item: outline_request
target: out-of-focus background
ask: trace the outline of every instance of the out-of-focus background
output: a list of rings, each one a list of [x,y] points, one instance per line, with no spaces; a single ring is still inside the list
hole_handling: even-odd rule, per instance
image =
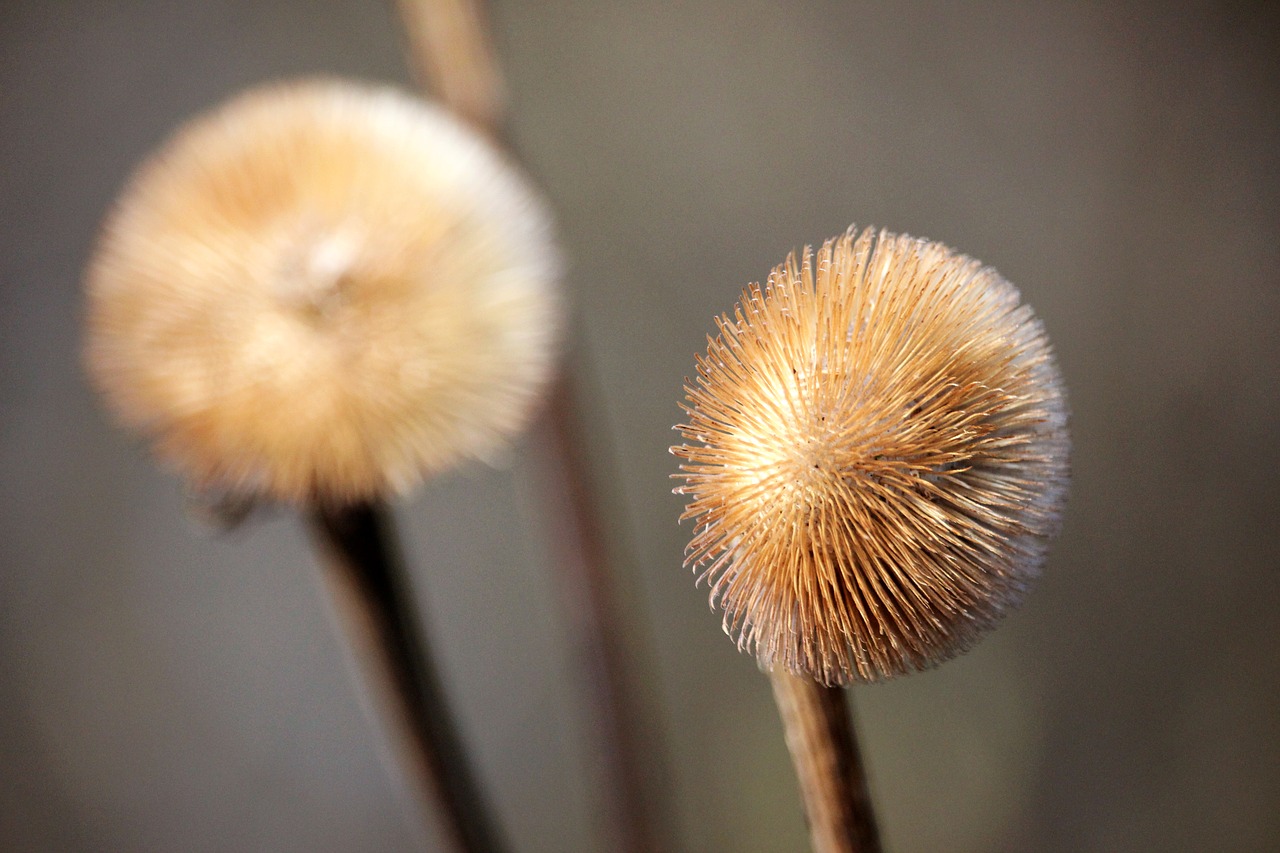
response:
[[[890,851],[1260,851],[1280,849],[1280,501],[1280,249],[1280,15],[1267,3],[1005,3],[503,2],[491,10],[511,93],[511,139],[556,206],[571,267],[579,383],[588,405],[588,453],[605,513],[633,678],[640,688],[652,798],[670,851],[803,850],[806,833],[767,682],[727,639],[680,559],[689,533],[669,481],[681,385],[717,314],[792,249],[866,223],[939,239],[998,267],[1038,310],[1055,344],[1073,404],[1074,484],[1064,532],[1029,603],[970,654],[926,675],[851,691]],[[7,851],[360,851],[417,849],[416,814],[403,799],[349,676],[302,526],[283,510],[220,537],[188,519],[180,485],[105,417],[79,369],[80,276],[100,218],[133,166],[185,118],[256,82],[318,72],[409,84],[390,5],[366,0],[114,2],[7,0],[0,7],[0,847]],[[426,614],[481,773],[517,851],[609,850],[597,800],[598,774],[539,493],[540,447],[528,438],[494,469],[470,465],[397,504]]]

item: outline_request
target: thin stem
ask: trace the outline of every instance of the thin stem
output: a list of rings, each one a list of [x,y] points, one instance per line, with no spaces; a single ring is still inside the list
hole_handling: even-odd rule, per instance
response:
[[[616,590],[610,580],[606,542],[599,520],[599,496],[593,492],[585,462],[585,441],[570,376],[561,376],[551,390],[547,413],[539,425],[549,490],[557,503],[547,519],[557,551],[554,558],[582,683],[593,712],[594,746],[606,783],[601,792],[611,831],[608,849],[628,853],[649,853],[660,848],[653,831],[653,808],[646,798],[645,767],[655,767],[657,757],[653,743],[643,748],[638,738],[641,727],[633,686],[628,676],[623,638],[627,623],[619,611]]]
[[[559,472],[555,487],[566,508],[565,516],[550,520],[557,542],[564,547],[555,562],[562,570],[560,579],[573,631],[573,643],[580,660],[595,717],[596,749],[606,776],[605,795],[612,828],[609,849],[634,853],[655,851],[652,811],[645,796],[642,749],[636,737],[640,720],[625,672],[623,648],[619,636],[625,624],[619,613],[607,569],[608,557],[599,520],[599,506],[584,462],[578,409],[570,378],[562,375],[553,388],[545,424],[550,436],[538,444],[548,449],[550,466]],[[484,0],[396,0],[420,82],[434,97],[502,147],[505,102],[502,77],[487,27]],[[652,747],[643,754],[653,764]]]
[[[438,803],[456,848],[467,853],[498,853],[506,848],[489,818],[450,714],[438,674],[433,667],[395,540],[391,514],[382,504],[366,503],[339,508],[314,508],[312,524],[329,558],[327,580],[368,680],[366,685],[381,702],[394,735],[403,747],[395,752],[412,764],[408,769],[428,809]]]
[[[786,740],[796,771],[815,853],[878,853],[881,849],[864,770],[859,753],[845,693],[842,688],[825,686],[807,678],[797,677],[778,668],[770,674],[774,694],[784,725]]]
[[[487,27],[483,4],[478,0],[395,0],[406,34],[410,59],[420,85],[432,92],[437,100],[491,138],[500,135],[505,100],[502,81]]]

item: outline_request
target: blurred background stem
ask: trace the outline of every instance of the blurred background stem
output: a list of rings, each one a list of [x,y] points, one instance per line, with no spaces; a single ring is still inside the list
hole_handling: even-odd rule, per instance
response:
[[[537,449],[548,457],[548,469],[557,474],[542,478],[543,485],[558,492],[555,518],[549,513],[545,523],[554,541],[552,558],[558,572],[560,590],[579,679],[592,712],[594,741],[587,753],[597,756],[609,849],[629,853],[649,853],[657,848],[652,805],[646,795],[645,768],[638,737],[641,722],[626,669],[624,636],[628,622],[618,611],[618,596],[611,579],[598,497],[590,482],[582,415],[570,368],[564,368],[549,393],[549,405],[533,429]],[[483,0],[395,0],[404,27],[409,60],[419,84],[436,100],[505,148],[505,90]],[[653,748],[645,751],[651,766],[656,760]]]

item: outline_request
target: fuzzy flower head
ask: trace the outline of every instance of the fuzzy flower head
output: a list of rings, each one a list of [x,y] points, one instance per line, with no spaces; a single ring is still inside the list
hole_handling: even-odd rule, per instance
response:
[[[87,274],[88,308],[86,359],[91,376],[121,420],[151,437],[159,454],[197,485],[294,501],[351,501],[402,490],[461,459],[489,455],[523,425],[553,367],[559,326],[558,259],[545,207],[522,179],[491,147],[442,111],[395,91],[327,81],[274,85],[243,95],[183,128],[133,178],[109,216]]]
[[[679,493],[691,498],[682,519],[697,519],[686,563],[700,568],[724,614],[725,629],[767,669],[779,666],[828,684],[877,680],[929,667],[966,649],[1021,598],[1042,564],[1048,539],[1057,531],[1066,490],[1068,442],[1063,386],[1041,325],[1013,287],[993,270],[940,244],[868,229],[858,235],[851,231],[773,269],[765,286],[748,286],[734,312],[717,318],[718,334],[697,362],[697,381],[686,385],[688,422],[678,428],[689,443],[671,448],[682,460]]]

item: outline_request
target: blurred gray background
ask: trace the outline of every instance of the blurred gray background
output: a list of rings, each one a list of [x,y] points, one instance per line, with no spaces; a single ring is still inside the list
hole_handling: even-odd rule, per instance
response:
[[[511,90],[512,139],[559,212],[576,315],[575,364],[591,427],[585,444],[605,512],[632,673],[640,686],[653,800],[664,820],[663,845],[677,851],[800,851],[807,841],[767,681],[729,642],[680,559],[688,533],[669,479],[681,384],[717,315],[791,249],[836,234],[855,221],[942,240],[1001,269],[1044,318],[1070,387],[1075,444],[1073,493],[1063,534],[1029,603],[973,652],[926,675],[851,691],[890,851],[1280,851],[1280,586],[1277,521],[1280,219],[1280,21],[1274,3],[1098,4],[504,2],[491,11]],[[366,851],[418,849],[417,815],[402,798],[345,664],[304,530],[283,510],[221,537],[187,519],[180,485],[105,418],[79,370],[80,274],[101,215],[134,165],[182,120],[257,81],[317,72],[408,83],[390,8],[375,1],[2,2],[0,15],[0,848],[9,851]],[[517,851],[606,851],[594,756],[545,530],[536,439],[526,439],[496,470],[473,465],[434,482],[397,506],[432,632],[482,774]]]

